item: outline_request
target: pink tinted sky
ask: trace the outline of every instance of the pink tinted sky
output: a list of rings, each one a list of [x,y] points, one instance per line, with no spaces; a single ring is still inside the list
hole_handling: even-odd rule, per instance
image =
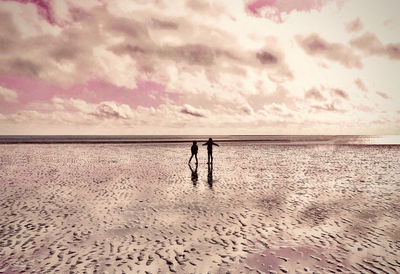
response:
[[[248,0],[238,1],[164,0],[134,1],[16,0],[0,2],[0,134],[400,134],[400,76],[400,20],[396,13],[400,7],[400,1],[330,0]]]

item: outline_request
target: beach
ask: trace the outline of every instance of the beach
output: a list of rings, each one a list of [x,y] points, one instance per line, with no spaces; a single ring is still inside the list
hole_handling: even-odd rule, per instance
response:
[[[167,272],[188,273],[352,273],[400,273],[400,145],[296,145],[243,142],[227,142],[214,149],[214,163],[212,167],[206,164],[207,156],[205,147],[199,146],[199,162],[197,170],[192,159],[192,171],[187,164],[190,156],[190,143],[108,144],[0,144],[0,273],[163,273]]]

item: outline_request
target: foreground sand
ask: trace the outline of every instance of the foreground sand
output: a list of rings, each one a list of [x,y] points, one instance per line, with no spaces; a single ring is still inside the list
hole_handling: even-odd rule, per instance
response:
[[[281,272],[296,273],[319,272],[323,273],[336,272],[394,273],[400,272],[400,146],[283,146],[255,144],[222,144],[216,151],[212,176],[208,173],[205,149],[201,148],[197,182],[187,164],[190,148],[189,144],[149,145],[4,145],[0,146],[0,272],[13,273],[95,272],[156,273],[172,272],[185,273],[234,273]]]

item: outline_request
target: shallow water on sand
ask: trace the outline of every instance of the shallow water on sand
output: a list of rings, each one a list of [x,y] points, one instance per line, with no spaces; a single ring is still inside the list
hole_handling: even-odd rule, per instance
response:
[[[197,174],[193,161],[191,170],[187,164],[191,148],[186,144],[100,144],[0,145],[0,152],[0,248],[0,270],[38,272],[73,271],[159,272],[174,271],[182,273],[226,272],[241,273],[273,270],[292,273],[296,270],[302,272],[314,270],[322,272],[332,271],[355,272],[371,270],[377,272],[394,272],[400,270],[400,193],[400,146],[302,145],[294,146],[253,143],[225,143],[214,150],[214,163],[212,168],[206,164],[206,150],[200,146]]]

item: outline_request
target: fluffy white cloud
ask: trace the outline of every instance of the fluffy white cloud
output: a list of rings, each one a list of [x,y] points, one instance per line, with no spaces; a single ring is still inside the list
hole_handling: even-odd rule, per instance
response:
[[[0,86],[0,98],[1,98],[5,101],[9,103],[16,103],[18,100],[18,93],[13,90],[8,89]]]

